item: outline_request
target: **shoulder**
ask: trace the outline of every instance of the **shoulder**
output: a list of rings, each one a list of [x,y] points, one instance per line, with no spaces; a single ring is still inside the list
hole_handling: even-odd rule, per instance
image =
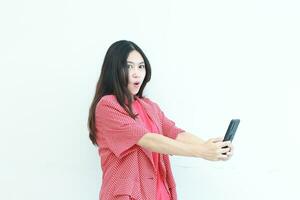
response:
[[[144,98],[139,98],[139,99],[149,106],[155,109],[160,109],[158,104],[154,101],[148,97],[142,97]]]
[[[138,97],[139,100],[142,101],[147,104],[154,104],[156,103],[149,98],[149,97],[144,96],[142,97]]]
[[[114,96],[116,95],[106,95],[102,97],[99,101],[96,106],[96,110],[105,110],[116,111],[120,111],[125,112],[124,108],[119,104],[116,97]]]
[[[97,109],[99,107],[109,107],[113,108],[117,110],[120,110],[125,111],[123,107],[119,104],[115,95],[104,95],[99,101],[97,105]],[[157,103],[148,97],[144,96],[142,97],[138,97],[138,100],[151,107],[155,109],[159,109],[159,107]]]
[[[107,104],[108,103],[113,104],[118,103],[116,98],[115,95],[107,95],[103,96],[99,101],[98,104]]]

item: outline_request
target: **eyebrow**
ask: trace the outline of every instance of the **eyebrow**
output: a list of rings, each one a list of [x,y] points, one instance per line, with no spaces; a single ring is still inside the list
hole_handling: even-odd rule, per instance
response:
[[[127,61],[127,63],[130,63],[135,64],[135,63],[131,61]],[[144,62],[140,62],[139,64],[144,64]]]

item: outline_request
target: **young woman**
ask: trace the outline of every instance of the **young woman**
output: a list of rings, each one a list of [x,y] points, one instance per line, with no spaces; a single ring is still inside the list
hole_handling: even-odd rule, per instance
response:
[[[151,69],[149,61],[141,49],[134,42],[122,40],[114,43],[110,46],[105,56],[100,75],[96,88],[96,93],[90,108],[88,124],[90,136],[89,136],[93,144],[98,146],[98,151],[101,158],[101,166],[103,174],[102,179],[102,184],[99,196],[100,200],[133,200],[177,200],[176,185],[172,174],[169,155],[197,157],[212,161],[227,160],[233,155],[233,145],[229,142],[222,142],[222,138],[213,138],[206,141],[180,128],[176,127],[174,122],[166,117],[163,112],[157,104],[148,98],[143,96],[143,91],[146,85],[151,79]]]

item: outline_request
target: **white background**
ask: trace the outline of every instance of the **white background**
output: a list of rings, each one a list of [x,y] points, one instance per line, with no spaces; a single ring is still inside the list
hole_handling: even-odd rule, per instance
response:
[[[146,87],[145,94],[160,105],[165,114],[180,127],[205,139],[224,135],[230,119],[240,118],[241,122],[234,142],[236,155],[228,162],[212,162],[200,159],[172,156],[171,160],[180,200],[210,199],[215,200],[280,199],[299,199],[299,156],[300,68],[300,6],[299,1],[293,0],[222,1],[218,0],[202,1],[114,1],[83,1],[57,0],[47,1],[23,0],[0,2],[0,66],[1,108],[0,151],[0,200],[26,199],[31,200],[88,200],[97,199],[101,183],[100,162],[96,148],[89,142],[87,124],[88,110],[92,100],[106,50],[114,42],[121,39],[132,40],[144,50],[152,66],[153,74],[151,81]]]

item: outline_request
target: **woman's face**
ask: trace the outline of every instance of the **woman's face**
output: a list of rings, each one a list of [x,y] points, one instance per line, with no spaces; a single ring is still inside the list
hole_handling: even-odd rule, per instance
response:
[[[134,50],[129,54],[129,55],[127,59],[128,73],[128,86],[127,86],[132,95],[136,95],[138,92],[144,79],[146,74],[146,70],[145,65],[143,58],[138,51]]]

